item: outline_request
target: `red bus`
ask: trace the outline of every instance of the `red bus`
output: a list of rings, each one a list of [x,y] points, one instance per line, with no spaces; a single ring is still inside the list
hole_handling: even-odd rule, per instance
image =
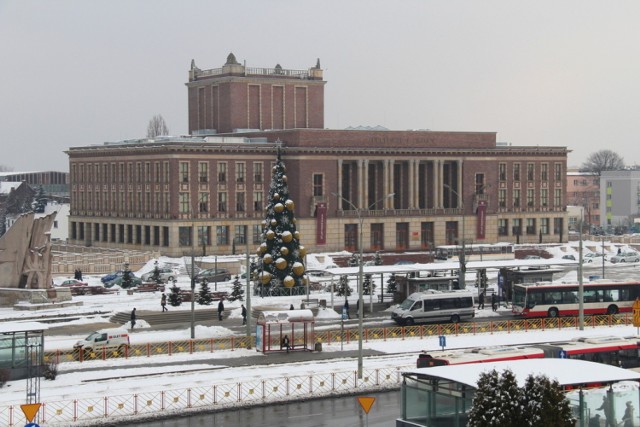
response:
[[[547,283],[534,283],[532,284],[514,284],[513,289],[513,313],[528,317],[549,317],[554,318],[562,315],[569,316],[575,316],[579,314],[578,283],[565,284]],[[583,282],[583,300],[584,314],[589,315],[606,314],[610,315],[632,311],[633,304],[640,295],[640,282],[620,282],[599,280],[592,282]]]

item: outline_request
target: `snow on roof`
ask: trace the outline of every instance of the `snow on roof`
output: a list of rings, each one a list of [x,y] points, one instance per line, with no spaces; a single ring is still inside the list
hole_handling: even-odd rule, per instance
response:
[[[5,181],[0,181],[0,194],[9,194],[12,189],[17,189],[22,183],[23,182]]]
[[[500,373],[506,369],[510,369],[514,374],[519,386],[524,386],[527,375],[534,374],[543,374],[552,379],[556,379],[560,385],[574,385],[592,383],[611,383],[629,380],[640,381],[640,373],[604,364],[574,359],[529,359],[521,360],[442,366],[416,369],[402,374],[424,376],[449,380],[476,388],[480,373],[489,372],[494,369]]]
[[[8,333],[13,332],[20,332],[39,331],[46,330],[50,327],[41,323],[35,322],[3,322],[0,326],[0,334]]]
[[[269,323],[282,323],[305,322],[314,322],[314,316],[312,311],[308,309],[304,309],[302,310],[292,310],[270,311],[265,311],[261,312],[256,323],[262,324]]]

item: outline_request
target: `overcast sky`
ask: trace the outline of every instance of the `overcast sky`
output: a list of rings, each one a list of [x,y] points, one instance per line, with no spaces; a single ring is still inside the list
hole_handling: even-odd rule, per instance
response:
[[[607,147],[623,155],[627,164],[640,163],[638,128],[640,121],[640,3],[636,0],[435,1],[425,0],[381,1],[331,0],[177,1],[145,0],[73,1],[0,0],[0,164],[16,170],[68,170],[67,147],[144,137],[149,118],[162,113],[173,135],[187,133],[187,79],[191,58],[200,69],[221,68],[230,52],[248,66],[308,69],[320,58],[325,78],[325,128],[378,124],[394,130],[413,129],[498,132],[498,140],[516,145],[568,146],[569,164],[579,166],[590,153]]]

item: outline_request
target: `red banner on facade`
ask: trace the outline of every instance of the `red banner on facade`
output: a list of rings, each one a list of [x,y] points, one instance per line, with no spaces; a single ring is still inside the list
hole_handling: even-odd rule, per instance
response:
[[[476,213],[477,217],[477,222],[476,239],[485,239],[486,223],[486,201],[479,201]]]
[[[316,205],[316,244],[321,245],[326,244],[326,233],[327,211],[327,207],[326,203],[322,202]]]

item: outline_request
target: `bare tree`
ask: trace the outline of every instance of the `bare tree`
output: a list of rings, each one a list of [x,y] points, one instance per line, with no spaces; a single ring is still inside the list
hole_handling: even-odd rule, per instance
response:
[[[165,121],[162,115],[159,114],[154,116],[149,122],[147,130],[147,138],[153,138],[157,136],[164,135],[168,135],[169,131]]]
[[[586,161],[581,166],[580,170],[586,172],[591,172],[599,176],[600,176],[602,171],[611,170],[623,170],[625,167],[623,158],[612,150],[605,149],[590,154]]]

